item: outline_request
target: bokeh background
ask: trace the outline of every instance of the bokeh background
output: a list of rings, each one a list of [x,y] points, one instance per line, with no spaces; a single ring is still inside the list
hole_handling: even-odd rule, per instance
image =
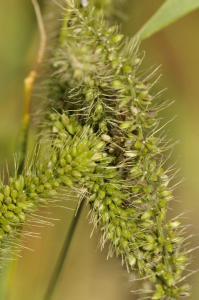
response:
[[[161,66],[162,77],[153,89],[157,92],[165,88],[162,98],[176,101],[166,110],[160,113],[165,123],[177,115],[175,119],[167,126],[168,136],[175,141],[180,140],[179,144],[175,146],[169,164],[177,161],[176,168],[181,168],[177,179],[186,178],[186,180],[175,192],[181,202],[172,202],[170,216],[177,215],[187,210],[191,210],[183,221],[194,226],[193,233],[199,233],[199,129],[199,11],[198,9],[140,44],[140,51],[145,51],[146,55],[141,69],[147,69],[152,66]],[[23,98],[23,81],[34,64],[39,42],[39,35],[33,8],[30,0],[0,0],[0,160],[1,174],[6,168],[7,163],[11,172],[13,168],[13,155],[19,132]],[[101,252],[97,247],[99,234],[95,233],[90,239],[92,229],[87,220],[88,207],[85,205],[60,276],[53,300],[131,300],[139,299],[130,292],[137,288],[131,277],[121,265],[121,260],[116,258],[106,260],[107,248]],[[36,229],[40,234],[41,238],[33,238],[25,244],[35,251],[24,249],[21,254],[22,256],[15,265],[15,275],[9,283],[5,279],[1,270],[0,283],[0,299],[4,299],[5,286],[9,286],[8,300],[42,300],[50,279],[73,216],[73,211],[59,208],[49,210],[52,217],[61,221],[54,221],[55,225]],[[124,11],[128,17],[128,21],[122,22],[122,31],[131,38],[164,1],[160,0],[127,0],[124,6]],[[49,4],[52,0],[40,0],[40,5],[47,21],[51,16],[45,10],[45,6]],[[34,144],[35,126],[32,122],[30,133],[29,144],[30,149]],[[193,253],[195,269],[199,268],[198,250]],[[199,285],[196,286],[190,299],[197,300],[199,293]],[[188,279],[193,283],[198,283],[199,273]],[[192,246],[198,246],[198,238],[196,235],[192,240]],[[66,204],[72,208],[77,203],[73,202]],[[37,90],[33,101],[38,102]],[[54,4],[52,10],[56,10]]]

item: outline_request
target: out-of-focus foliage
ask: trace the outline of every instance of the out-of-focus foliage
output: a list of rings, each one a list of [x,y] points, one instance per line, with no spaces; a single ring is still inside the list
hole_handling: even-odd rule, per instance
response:
[[[162,97],[171,100],[176,99],[175,103],[162,114],[163,120],[170,120],[173,116],[178,115],[176,119],[166,127],[167,134],[175,141],[180,139],[180,144],[174,147],[171,162],[178,160],[177,167],[181,167],[180,176],[177,180],[183,177],[187,178],[186,182],[176,190],[177,200],[183,202],[172,202],[171,207],[171,216],[175,215],[189,209],[187,223],[198,225],[198,194],[199,160],[198,154],[199,144],[198,122],[199,100],[199,88],[198,79],[199,61],[198,57],[199,37],[198,33],[199,23],[199,12],[195,11],[142,43],[139,51],[146,51],[146,57],[142,65],[142,69],[161,64],[162,77],[157,85],[157,91],[167,87]],[[0,61],[1,65],[0,74],[0,123],[1,127],[0,134],[0,165],[5,167],[5,158],[12,167],[12,156],[19,128],[23,94],[23,80],[33,65],[39,41],[37,26],[31,2],[26,0],[0,0]],[[125,299],[123,300],[137,299],[129,292],[135,289],[134,282],[130,282],[126,270],[121,268],[120,261],[116,259],[106,260],[106,249],[102,252],[96,251],[98,239],[97,233],[91,240],[90,235],[92,227],[88,225],[86,218],[88,207],[84,207],[83,213],[70,249],[54,298],[56,300],[64,299],[77,300],[99,300],[103,299],[116,300]],[[60,219],[61,221],[55,221],[55,227],[42,228],[38,229],[41,233],[41,239],[31,239],[25,244],[35,252],[24,249],[22,256],[17,263],[16,276],[10,288],[10,300],[40,300],[44,294],[56,260],[71,220],[73,213],[61,208],[55,210],[51,209],[52,217]],[[157,0],[128,0],[124,7],[130,19],[122,27],[122,31],[129,36],[133,36],[161,5],[163,1]],[[196,285],[191,300],[197,300],[199,289]],[[198,273],[189,279],[190,282],[198,281]],[[193,241],[193,246],[197,244],[197,236]],[[195,266],[199,263],[195,256]],[[197,233],[197,228],[193,231]]]
[[[6,1],[0,0],[0,18],[1,22],[0,31],[0,89],[1,93],[0,100],[0,109],[1,113],[0,124],[1,128],[0,133],[0,148],[1,166],[5,164],[5,157],[9,162],[15,149],[15,143],[20,125],[20,118],[22,109],[23,89],[23,80],[28,72],[30,67],[34,62],[34,53],[38,44],[33,42],[35,35],[35,30],[36,22],[33,9],[32,8],[31,1],[19,0]]]
[[[149,37],[163,28],[178,20],[180,18],[199,7],[199,3],[198,0],[188,0],[190,1],[184,0],[172,0],[167,0],[149,20],[144,25],[139,31],[138,34],[141,40]]]

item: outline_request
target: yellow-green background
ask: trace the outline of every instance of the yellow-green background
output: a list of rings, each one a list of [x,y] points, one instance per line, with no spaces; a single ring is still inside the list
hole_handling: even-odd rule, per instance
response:
[[[140,45],[140,51],[146,51],[146,56],[141,69],[162,65],[160,71],[163,75],[154,89],[156,92],[168,87],[161,98],[175,100],[174,104],[161,114],[165,122],[177,115],[176,119],[166,127],[169,137],[175,141],[180,140],[179,144],[174,148],[170,163],[174,163],[178,159],[177,168],[181,168],[178,179],[185,177],[186,181],[174,192],[180,201],[172,203],[170,212],[172,216],[177,215],[186,210],[191,210],[183,221],[194,225],[193,233],[199,233],[199,219],[198,215],[199,203],[199,76],[199,9],[145,41]],[[0,0],[0,158],[1,174],[5,170],[7,161],[11,171],[13,164],[13,153],[15,149],[15,143],[18,136],[23,96],[23,80],[34,64],[39,40],[38,31],[33,9],[30,0]],[[106,260],[107,248],[102,251],[97,250],[98,238],[97,232],[90,240],[91,227],[86,219],[88,207],[84,207],[81,217],[54,296],[54,300],[120,300],[139,299],[130,292],[136,288],[125,268],[121,268],[121,260],[116,258]],[[41,239],[32,238],[25,245],[31,248],[34,252],[24,249],[16,267],[16,274],[13,282],[9,284],[9,300],[41,300],[47,286],[73,214],[73,212],[65,209],[50,209],[52,217],[62,221],[55,221],[55,227],[38,228],[37,232],[41,232]],[[123,7],[129,17],[128,21],[122,25],[122,32],[132,37],[144,23],[164,1],[158,0],[128,0]],[[198,251],[193,253],[194,261],[193,268],[199,268]],[[195,286],[191,300],[198,300],[199,286]],[[3,299],[3,276],[0,276],[0,299]],[[190,282],[197,283],[199,275],[188,278]],[[192,245],[197,247],[198,241],[197,236],[192,239]],[[42,10],[51,0],[42,0]],[[73,203],[67,202],[68,206],[72,207]],[[31,135],[33,139],[34,128]],[[38,101],[35,96],[34,101]],[[36,89],[35,94],[39,93]]]

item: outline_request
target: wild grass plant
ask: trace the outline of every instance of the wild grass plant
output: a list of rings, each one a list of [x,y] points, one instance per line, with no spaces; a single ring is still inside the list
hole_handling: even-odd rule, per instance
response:
[[[98,7],[98,0],[95,7],[93,1],[66,1],[63,11],[64,21],[61,28],[59,40],[53,49],[48,76],[48,90],[46,108],[43,114],[41,136],[33,156],[23,162],[23,168],[21,173],[16,163],[15,171],[6,184],[1,183],[1,237],[4,250],[9,256],[18,236],[29,234],[20,229],[25,222],[48,223],[44,218],[38,218],[37,212],[43,205],[57,205],[62,198],[67,198],[63,191],[68,191],[68,187],[81,195],[80,202],[84,197],[90,204],[89,217],[94,229],[101,229],[100,245],[102,249],[107,241],[109,245],[108,257],[115,255],[120,257],[128,272],[137,271],[139,277],[152,281],[151,290],[141,289],[136,292],[150,299],[168,299],[173,300],[179,297],[189,296],[191,285],[183,280],[196,271],[184,275],[184,271],[190,263],[190,254],[194,249],[186,247],[186,241],[189,237],[187,225],[182,225],[181,214],[169,220],[166,219],[168,203],[174,199],[173,192],[176,186],[172,181],[176,174],[172,166],[165,168],[165,164],[169,158],[173,145],[168,139],[165,130],[165,125],[159,126],[162,110],[171,104],[166,101],[158,101],[161,94],[153,91],[157,78],[153,80],[156,70],[149,72],[139,72],[143,57],[139,52],[139,35],[129,40],[122,35],[119,27],[112,22],[107,15],[116,9],[107,9],[111,3],[107,2]],[[46,299],[50,299],[51,295],[47,294]]]

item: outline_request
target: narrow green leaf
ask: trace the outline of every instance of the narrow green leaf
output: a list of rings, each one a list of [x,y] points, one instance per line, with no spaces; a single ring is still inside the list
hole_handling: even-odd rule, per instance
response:
[[[198,8],[199,8],[199,0],[167,0],[157,11],[145,24],[139,31],[136,35],[139,35],[141,40],[142,40],[149,37],[167,26],[185,15]]]

